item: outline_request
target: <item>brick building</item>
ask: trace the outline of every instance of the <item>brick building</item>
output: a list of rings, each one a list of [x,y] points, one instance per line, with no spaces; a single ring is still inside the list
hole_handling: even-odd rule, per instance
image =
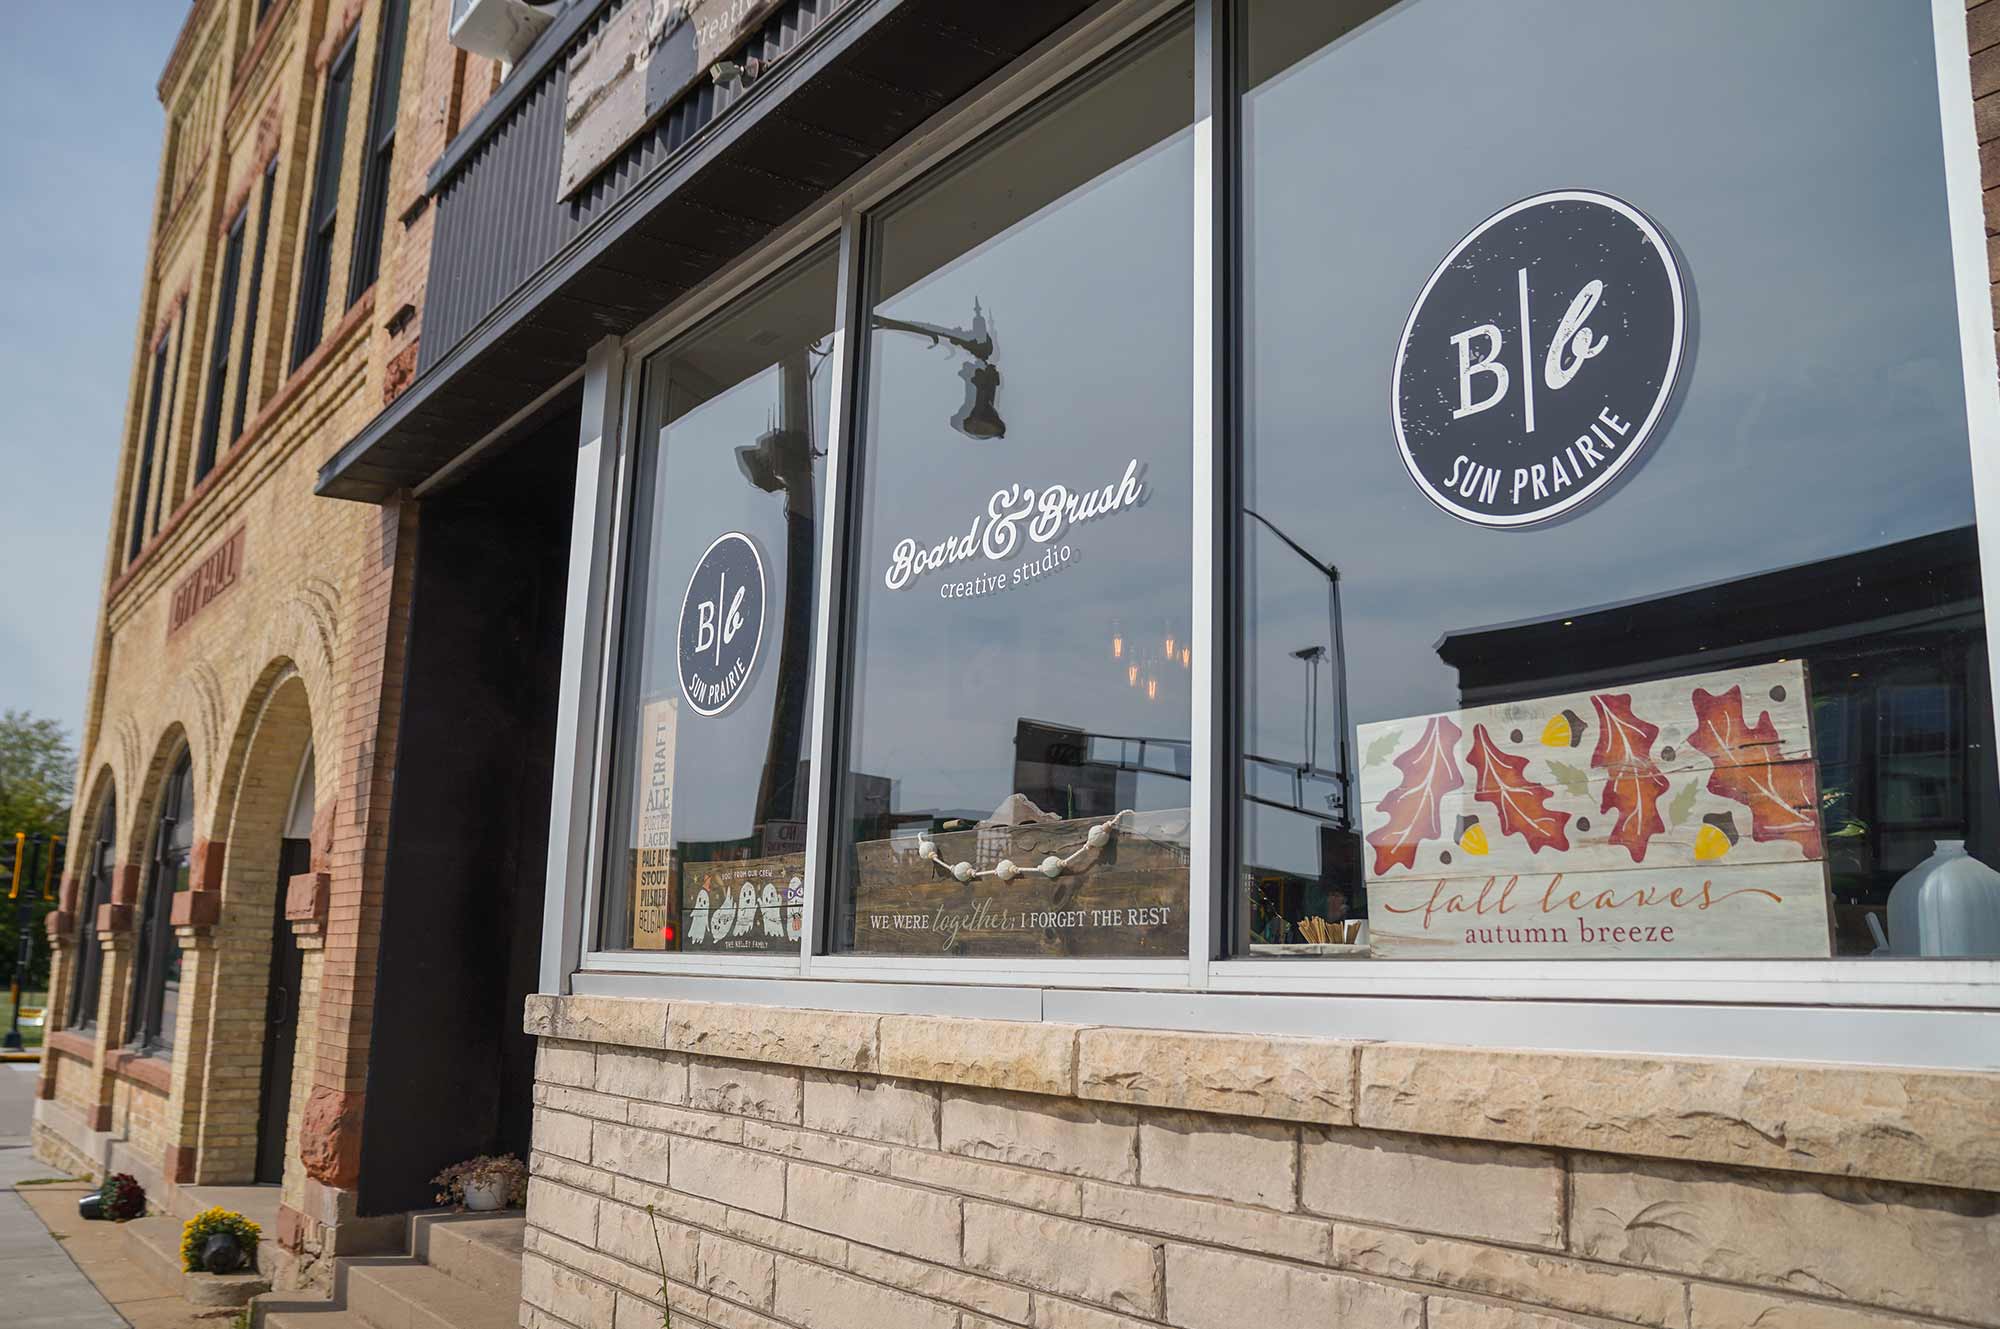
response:
[[[398,395],[416,361],[433,218],[422,183],[429,162],[495,84],[497,70],[444,42],[449,0],[195,0],[158,83],[167,123],[132,366],[72,826],[78,853],[49,926],[54,952],[47,1054],[33,1133],[41,1156],[92,1174],[131,1171],[170,1212],[232,1196],[282,1240],[281,1279],[305,1278],[321,1249],[358,1239],[352,1199],[370,1031],[388,789],[395,749],[402,618],[412,556],[404,513],[314,498],[312,477],[324,454]]]
[[[524,874],[467,868],[498,828],[545,867],[521,1323],[551,1329],[658,1323],[798,1329],[1217,1329],[1333,1323],[1464,1329],[2000,1326],[2000,803],[1992,692],[2000,429],[1990,262],[2000,5],[1819,0],[1614,6],[1465,0],[574,0],[530,45],[430,173],[438,231],[416,379],[321,469],[322,494],[425,510],[405,702],[454,740],[404,738],[389,870],[424,867],[435,933],[527,891]],[[525,605],[561,601],[560,650],[537,628],[502,694],[479,670]],[[519,739],[553,730],[540,825]],[[486,517],[436,526],[433,497],[482,487]],[[560,512],[502,542],[535,485]],[[461,811],[473,787],[505,800],[482,825]]]

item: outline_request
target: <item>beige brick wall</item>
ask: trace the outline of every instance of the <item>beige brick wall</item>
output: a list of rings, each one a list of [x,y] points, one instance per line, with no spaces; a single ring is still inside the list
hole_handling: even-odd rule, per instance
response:
[[[453,59],[433,0],[413,0],[380,278],[350,306],[347,291],[383,0],[277,0],[260,26],[249,2],[198,0],[160,80],[159,95],[180,132],[171,152],[163,141],[159,193],[126,384],[127,410],[118,469],[79,766],[75,837],[106,787],[117,793],[117,893],[105,955],[92,1062],[54,1059],[41,1093],[75,1109],[50,1118],[95,1134],[65,1144],[87,1155],[118,1139],[176,1181],[248,1181],[256,1160],[264,1025],[281,828],[303,752],[312,747],[321,822],[312,866],[331,875],[337,899],[379,891],[380,862],[343,848],[381,840],[395,714],[378,703],[397,667],[384,642],[408,609],[382,587],[407,573],[414,549],[383,538],[382,510],[313,497],[317,468],[381,409],[397,371],[414,353],[429,246],[428,214],[415,207],[449,107],[462,104],[467,62]],[[182,932],[188,966],[165,1096],[119,1073],[137,917],[141,915],[160,787],[183,744],[193,760],[197,884],[219,905]],[[288,1118],[291,1192],[304,1185],[299,1143],[316,1072],[332,1063],[359,1089],[376,933],[357,910],[336,910],[319,937],[339,953],[329,1004],[318,1002],[322,955],[310,954]],[[348,30],[358,31],[355,88],[342,154],[342,188],[320,348],[294,371],[290,352],[328,57]],[[238,581],[170,635],[173,593],[194,568],[241,530],[245,547]],[[147,493],[137,492],[153,345],[170,330],[180,346]],[[203,480],[193,475],[218,319],[233,326],[217,464]],[[263,170],[278,162],[255,342],[242,345]],[[246,207],[251,221],[236,306],[217,307],[225,234]],[[65,991],[74,968],[78,882],[69,880],[58,930],[53,986]],[[239,377],[248,375],[248,416],[241,437],[226,437]],[[145,513],[143,549],[127,560],[128,523],[139,504]],[[338,1056],[320,1056],[322,1016]]]
[[[2000,1324],[2000,1075],[1397,1046],[804,1011],[632,999],[530,997],[528,1027],[540,1036],[522,1323],[538,1329],[635,1329],[656,1324],[663,1275],[678,1328],[918,1329],[1113,1329],[1341,1325],[1498,1329],[1633,1325],[1672,1329],[1899,1329]],[[1478,1087],[1488,1107],[1447,1119],[1386,1088],[1446,1082]],[[1031,1093],[984,1083],[1028,1047],[1044,1070]],[[899,1075],[879,1074],[893,1049]]]

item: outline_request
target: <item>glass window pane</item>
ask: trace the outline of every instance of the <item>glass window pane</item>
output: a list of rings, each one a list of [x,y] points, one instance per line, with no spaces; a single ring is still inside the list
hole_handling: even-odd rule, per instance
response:
[[[830,362],[837,261],[829,245],[733,307],[728,314],[647,360],[644,369],[634,519],[613,759],[613,834],[599,944],[606,949],[794,952],[800,941],[817,546],[833,366]]]
[[[1236,948],[1258,954],[1465,958],[1816,956],[1877,952],[1927,953],[1950,940],[1897,933],[1885,904],[1897,879],[1952,840],[1989,863],[2000,853],[1989,686],[1929,8],[1846,0],[1695,1],[1666,6],[1251,0],[1246,152],[1245,752]]]
[[[886,955],[1185,955],[1189,786],[1193,48],[1186,24],[1152,38],[926,181],[872,222],[869,331],[860,446],[848,704],[833,947]]]

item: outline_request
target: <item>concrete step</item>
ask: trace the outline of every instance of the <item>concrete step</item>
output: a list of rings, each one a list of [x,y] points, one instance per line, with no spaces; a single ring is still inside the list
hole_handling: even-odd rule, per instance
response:
[[[193,1274],[184,1272],[180,1250],[183,1220],[169,1215],[152,1215],[120,1225],[134,1260],[164,1286],[175,1290],[188,1304],[206,1309],[245,1305],[251,1297],[270,1290],[270,1278],[258,1272],[227,1275]]]
[[[353,1312],[335,1309],[330,1306],[322,1308],[266,1312],[257,1323],[265,1329],[371,1329],[370,1323]]]
[[[157,1214],[123,1222],[118,1229],[125,1238],[133,1259],[161,1284],[178,1290],[183,1276],[180,1248],[182,1221],[169,1215]]]
[[[511,1292],[500,1288],[471,1286],[411,1257],[354,1260],[346,1269],[346,1308],[377,1329],[517,1329],[519,1310],[518,1270]]]
[[[412,1252],[429,1266],[465,1285],[519,1299],[526,1216],[518,1211],[501,1215],[446,1212],[413,1215],[411,1222]]]

